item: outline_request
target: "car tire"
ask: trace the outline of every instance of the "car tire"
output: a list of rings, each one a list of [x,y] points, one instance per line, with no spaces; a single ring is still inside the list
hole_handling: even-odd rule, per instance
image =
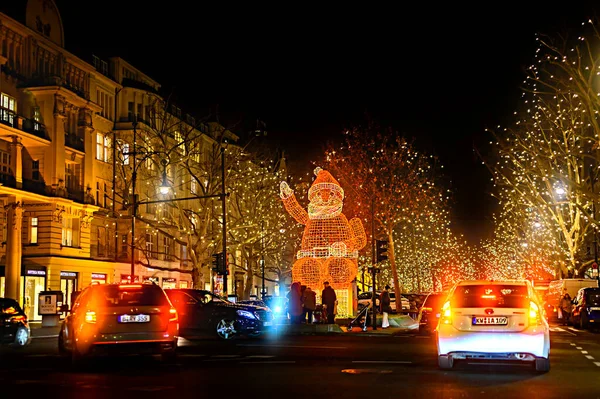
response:
[[[585,313],[580,313],[580,320],[579,327],[584,330],[588,328],[589,326],[589,322],[588,324],[587,318]]]
[[[64,358],[68,356],[70,354],[68,350],[66,349],[64,341],[64,332],[65,331],[61,330],[58,337],[58,350],[59,356]]]
[[[441,355],[439,356],[438,357],[438,366],[442,369],[452,369],[454,364],[453,356],[449,355]]]
[[[228,318],[221,318],[215,325],[215,331],[218,337],[224,340],[231,340],[235,338],[237,334],[235,327],[235,320]]]
[[[540,357],[535,359],[535,367],[536,371],[541,372],[548,372],[550,369],[550,364],[549,359]]]
[[[16,348],[20,349],[24,347],[29,343],[30,339],[30,335],[29,330],[25,327],[19,327],[16,332],[15,335],[15,339],[13,345]]]

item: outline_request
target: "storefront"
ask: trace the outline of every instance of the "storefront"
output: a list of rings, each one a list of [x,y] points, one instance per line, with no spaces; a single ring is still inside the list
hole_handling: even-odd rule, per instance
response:
[[[177,279],[175,278],[171,278],[163,277],[162,280],[162,288],[165,289],[173,289],[177,288]]]
[[[42,317],[38,314],[39,307],[38,298],[40,292],[46,290],[47,278],[46,267],[40,266],[26,266],[22,272],[21,282],[23,299],[23,309],[30,321],[40,321]]]
[[[120,283],[129,283],[133,281],[131,281],[131,275],[129,274],[121,274],[120,281]],[[133,282],[137,282],[136,283],[140,281],[140,277],[139,275],[135,275],[134,277],[134,281]]]
[[[184,289],[189,288],[189,285],[187,280],[181,280],[179,285],[179,289],[180,288]]]
[[[60,271],[60,289],[63,293],[63,300],[65,304],[71,304],[71,299],[73,292],[77,291],[78,287],[78,273],[69,271]]]
[[[91,276],[91,280],[92,284],[106,284],[107,282],[107,274],[101,273],[92,273]]]
[[[157,285],[159,284],[159,277],[150,276],[146,276],[144,277],[143,278],[143,282],[146,283],[153,283]]]

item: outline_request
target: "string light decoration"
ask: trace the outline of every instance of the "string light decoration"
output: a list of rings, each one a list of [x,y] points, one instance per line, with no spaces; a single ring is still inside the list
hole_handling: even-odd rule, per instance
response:
[[[317,167],[314,172],[317,177],[308,191],[309,206],[307,211],[299,204],[293,191],[284,180],[280,185],[280,196],[288,213],[299,223],[305,225],[300,249],[297,254],[297,259],[293,266],[292,273],[293,281],[312,287],[320,287],[325,280],[335,289],[349,288],[351,282],[356,276],[358,269],[357,261],[358,251],[366,246],[366,236],[362,223],[359,218],[354,218],[349,221],[342,212],[344,192],[337,180],[327,171]]]

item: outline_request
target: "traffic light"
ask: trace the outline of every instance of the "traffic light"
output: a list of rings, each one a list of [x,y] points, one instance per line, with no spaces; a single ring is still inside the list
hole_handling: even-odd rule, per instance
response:
[[[212,255],[213,260],[212,263],[212,270],[218,274],[219,275],[224,275],[229,274],[228,271],[228,261],[225,256],[223,252],[219,253],[217,253]]]
[[[388,241],[386,240],[376,240],[376,263],[379,263],[384,261],[388,259]]]

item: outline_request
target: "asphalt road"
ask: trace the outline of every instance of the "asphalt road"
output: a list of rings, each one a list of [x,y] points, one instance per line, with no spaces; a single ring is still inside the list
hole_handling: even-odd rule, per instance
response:
[[[141,357],[101,358],[85,369],[76,369],[58,356],[55,338],[37,338],[26,348],[19,351],[0,348],[0,398],[135,398],[200,398],[210,396],[229,398],[381,398],[578,398],[600,398],[600,334],[564,327],[554,327],[551,336],[551,372],[538,374],[529,365],[500,365],[492,363],[458,363],[452,371],[438,370],[434,338],[415,335],[365,337],[358,335],[296,336],[227,342],[211,340],[183,341],[177,363],[173,365],[162,364],[157,357]]]

